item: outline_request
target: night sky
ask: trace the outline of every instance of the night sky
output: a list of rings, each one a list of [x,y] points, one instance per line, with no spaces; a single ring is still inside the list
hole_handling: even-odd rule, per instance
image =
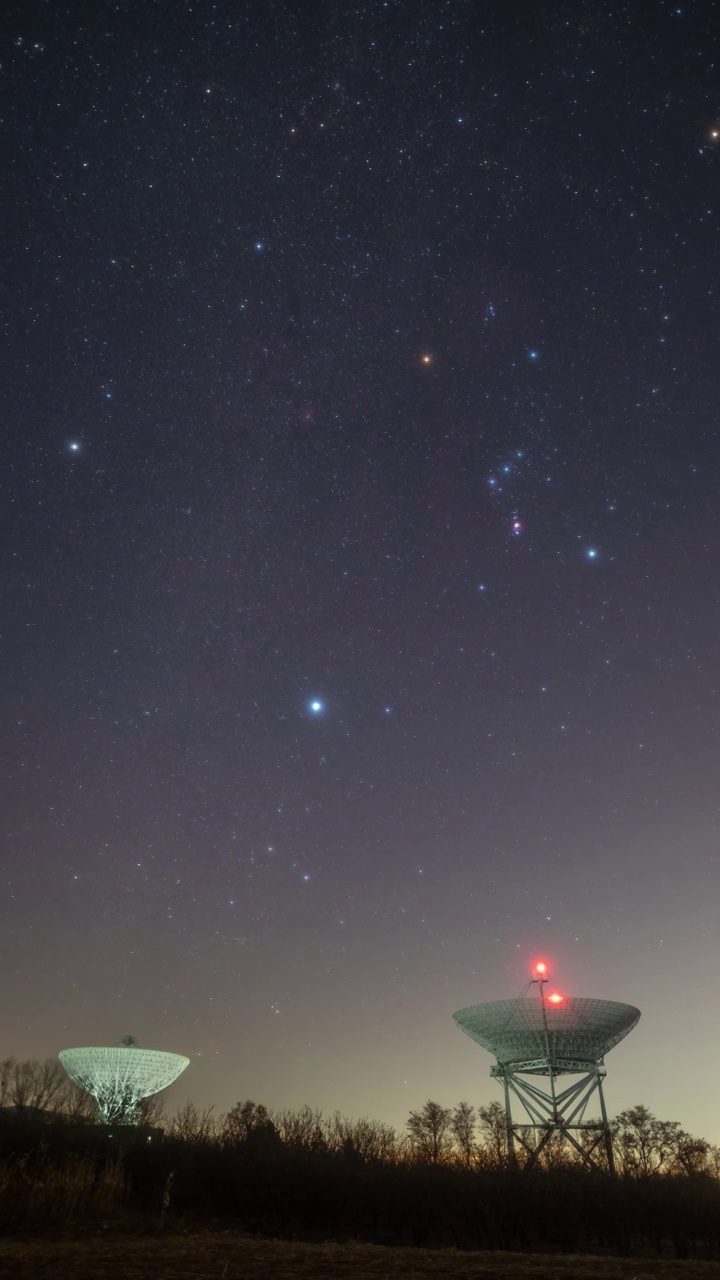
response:
[[[424,1101],[500,1100],[487,1055],[459,1033],[450,1015],[462,1005],[519,994],[537,954],[549,956],[562,991],[637,1003],[643,1020],[608,1060],[609,1111],[639,1102],[716,1142],[720,1137],[712,1095],[718,1073],[720,598],[718,224],[720,106],[717,10],[711,3],[318,2],[17,4],[6,54],[11,206],[8,379],[6,383],[6,792],[0,941],[2,1053],[29,1056],[136,1035],[143,1046],[185,1052],[193,1062],[172,1096],[226,1109],[238,1099],[372,1115],[399,1125]]]

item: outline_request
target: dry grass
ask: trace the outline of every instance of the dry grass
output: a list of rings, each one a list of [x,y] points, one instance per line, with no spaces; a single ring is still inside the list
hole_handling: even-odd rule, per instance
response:
[[[375,1247],[370,1245],[306,1244],[259,1240],[232,1233],[134,1239],[119,1237],[80,1241],[0,1241],[0,1276],[21,1280],[192,1280],[384,1280],[522,1280],[720,1280],[720,1264],[714,1263],[583,1257],[555,1257],[502,1253],[464,1253]]]
[[[71,1229],[75,1224],[94,1225],[113,1219],[124,1196],[124,1176],[119,1162],[107,1164],[98,1172],[91,1158],[70,1155],[62,1164],[57,1164],[41,1152],[0,1161],[0,1230],[5,1234],[16,1232],[34,1232]]]

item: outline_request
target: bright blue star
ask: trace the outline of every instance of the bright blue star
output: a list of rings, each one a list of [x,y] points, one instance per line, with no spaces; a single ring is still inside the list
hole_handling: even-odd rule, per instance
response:
[[[486,585],[484,584],[479,584],[478,587],[478,591],[481,592],[485,592],[486,590]]]
[[[531,361],[536,361],[539,357],[539,352],[533,349],[528,352],[528,356]]]
[[[589,559],[594,559],[598,558],[598,553],[597,549],[593,548],[588,548],[586,551],[586,557]]]
[[[68,451],[72,453],[78,453],[81,447],[79,442],[75,441],[71,441],[68,445]]]
[[[322,700],[318,699],[313,699],[308,704],[308,709],[312,715],[320,715],[324,709],[324,704]]]
[[[254,246],[255,251],[259,253],[263,252],[265,248],[265,242],[257,241]]]

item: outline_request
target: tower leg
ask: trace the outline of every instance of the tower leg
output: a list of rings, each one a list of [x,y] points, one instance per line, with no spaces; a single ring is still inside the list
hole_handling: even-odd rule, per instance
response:
[[[611,1132],[606,1109],[602,1084],[602,1077],[599,1073],[598,1078],[598,1088],[603,1128],[603,1136],[609,1173],[613,1176],[615,1175],[615,1166]]]
[[[503,1076],[503,1080],[505,1101],[506,1123],[507,1156],[509,1165],[514,1166],[516,1162],[516,1158],[510,1094],[508,1083],[507,1076]]]

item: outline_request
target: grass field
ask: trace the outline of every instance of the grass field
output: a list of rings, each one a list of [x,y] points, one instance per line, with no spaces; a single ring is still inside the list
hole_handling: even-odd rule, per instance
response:
[[[112,1237],[80,1241],[0,1241],[0,1276],[21,1280],[296,1280],[422,1280],[582,1280],[720,1280],[720,1263],[604,1258],[581,1256],[554,1257],[503,1253],[467,1253],[385,1248],[365,1245],[305,1244],[258,1240],[231,1233],[137,1238]]]

